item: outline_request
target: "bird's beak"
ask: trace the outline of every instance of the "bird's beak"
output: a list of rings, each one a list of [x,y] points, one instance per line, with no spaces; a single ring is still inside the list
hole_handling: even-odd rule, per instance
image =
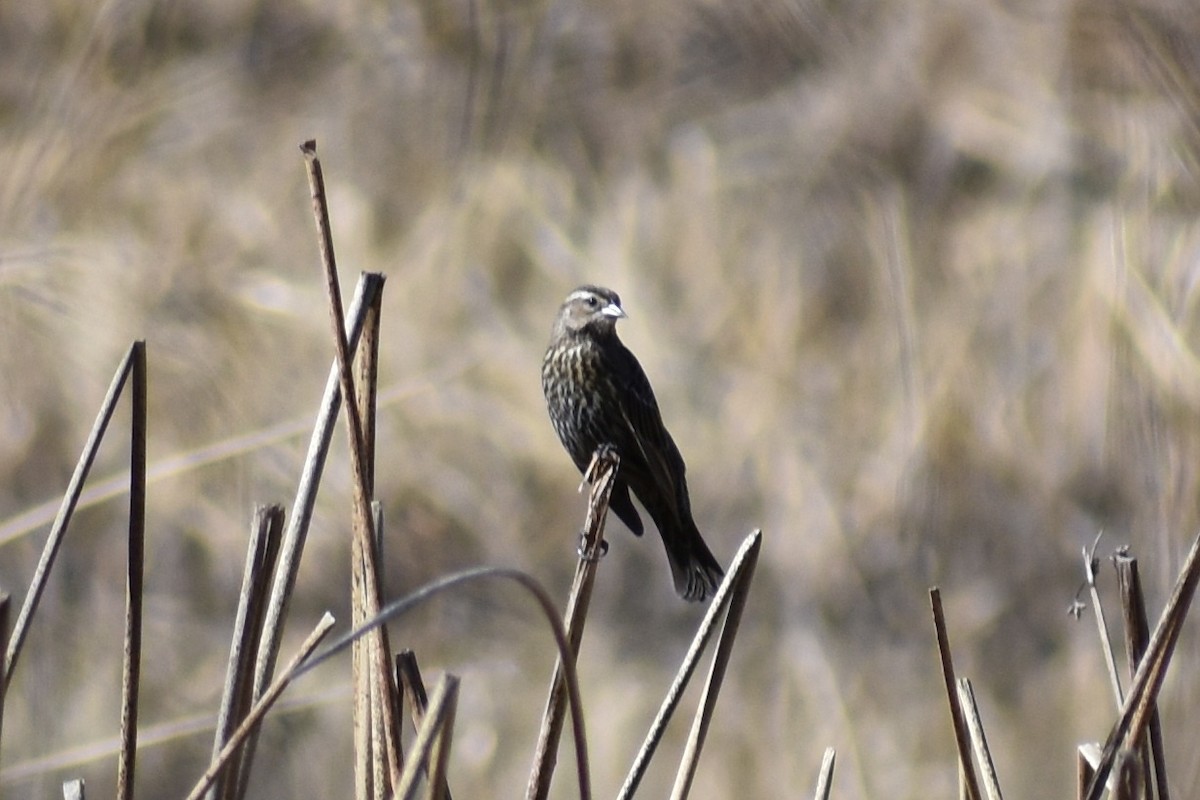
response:
[[[602,315],[616,319],[625,318],[628,316],[624,310],[620,306],[615,303],[610,303],[601,310]]]

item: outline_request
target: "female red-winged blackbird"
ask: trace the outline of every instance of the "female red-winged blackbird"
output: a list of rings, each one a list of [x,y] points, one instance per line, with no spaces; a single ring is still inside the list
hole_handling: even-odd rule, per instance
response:
[[[581,472],[586,470],[596,449],[603,445],[613,446],[621,459],[609,506],[638,537],[644,527],[628,493],[631,488],[655,522],[664,543],[677,592],[688,601],[703,601],[715,591],[724,572],[705,544],[692,517],[682,455],[664,425],[650,383],[635,356],[620,342],[615,330],[617,320],[627,316],[615,291],[588,285],[573,291],[561,306],[543,362],[542,383],[551,421],[562,443]]]

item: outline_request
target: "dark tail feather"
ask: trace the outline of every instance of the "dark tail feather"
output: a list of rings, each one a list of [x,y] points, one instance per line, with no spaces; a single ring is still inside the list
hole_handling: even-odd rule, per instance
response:
[[[724,575],[724,571],[705,543],[694,523],[685,523],[684,531],[670,537],[663,535],[676,591],[686,601],[703,602],[715,593]]]

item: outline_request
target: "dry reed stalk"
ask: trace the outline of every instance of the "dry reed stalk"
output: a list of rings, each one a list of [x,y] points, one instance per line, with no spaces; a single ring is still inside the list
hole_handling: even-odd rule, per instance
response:
[[[352,605],[357,622],[376,617],[382,605],[374,547],[374,521],[370,506],[370,447],[366,439],[351,368],[348,342],[344,334],[345,324],[322,169],[317,154],[315,141],[310,140],[301,145],[307,170],[314,217],[317,227],[320,258],[326,285],[332,335],[334,340],[342,394],[353,480]],[[385,626],[378,626],[364,642],[367,655],[355,660],[355,731],[358,798],[383,797],[389,794],[400,774],[398,722],[394,714],[395,689],[390,668],[390,651]],[[379,712],[384,741],[381,753],[365,745],[372,740],[375,712]],[[371,696],[376,693],[387,699],[372,703]]]
[[[282,643],[283,631],[315,505],[316,497],[342,400],[337,363],[331,366],[319,406],[292,506],[284,533],[255,666],[254,685],[254,701],[260,699],[269,687]],[[375,298],[382,290],[384,276],[374,273],[365,273],[360,276],[348,315],[346,335],[351,347],[356,348],[360,340],[368,310]],[[243,749],[237,797],[244,797],[257,740],[255,731]]]
[[[1086,795],[1087,800],[1100,800],[1118,751],[1127,746],[1136,747],[1145,728],[1150,709],[1156,697],[1200,577],[1200,535],[1193,542],[1167,605],[1164,609],[1138,668],[1118,719],[1107,739]]]
[[[441,798],[441,787],[445,785],[445,770],[449,752],[458,695],[459,680],[456,676],[445,674],[435,687],[425,715],[419,728],[403,773],[397,784],[396,800],[415,800],[422,772],[427,770],[429,777],[429,795],[436,800]]]
[[[242,747],[250,735],[259,725],[267,713],[290,683],[306,671],[305,663],[334,623],[333,616],[326,612],[292,659],[263,695],[257,701],[188,795],[186,800],[200,800],[237,750]]]
[[[677,707],[705,648],[715,631],[718,619],[728,604],[732,608],[732,599],[735,594],[740,597],[739,607],[749,589],[761,544],[761,531],[756,530],[746,537],[732,560],[728,573],[714,596],[651,726],[618,795],[619,800],[628,800],[635,793]],[[720,676],[716,672],[718,662],[726,659],[738,626],[736,618],[730,625],[730,615],[726,613],[726,625],[722,628],[721,639],[709,678],[709,684],[723,676],[724,667],[720,667]],[[697,711],[693,729],[717,697],[706,688],[705,695]],[[689,762],[686,755],[681,764],[682,771]]]
[[[396,683],[402,694],[402,698],[407,699],[411,713],[414,730],[419,729],[426,714],[429,703],[424,682],[414,653],[410,650],[405,650],[396,655]],[[443,773],[439,790],[442,800],[451,800],[452,796]]]
[[[1095,774],[1091,761],[1085,751],[1088,746],[1082,745],[1077,749],[1076,768],[1076,794],[1077,800],[1083,800],[1086,796],[1088,788]]]
[[[260,506],[255,511],[234,625],[222,699],[218,714],[212,755],[214,759],[223,748],[236,725],[248,712],[253,700],[253,672],[262,633],[267,594],[277,561],[284,519],[283,507],[278,505]],[[239,775],[248,765],[243,762],[244,748],[234,754],[229,765],[208,792],[207,800],[233,800],[241,783]]]
[[[1121,749],[1117,754],[1113,769],[1115,784],[1111,791],[1111,800],[1141,800],[1141,795],[1139,778],[1141,773],[1140,758],[1136,752],[1128,749]]]
[[[138,706],[140,682],[143,603],[146,482],[147,411],[147,370],[145,341],[138,341],[132,346],[131,391],[131,408],[130,497],[127,545],[126,606],[123,655],[121,716],[121,747],[118,757],[116,797],[120,800],[129,800],[133,797],[137,741]]]
[[[571,713],[578,782],[578,795],[581,800],[590,800],[592,796],[588,753],[582,703],[574,659],[569,657],[571,650],[566,631],[559,617],[553,601],[536,580],[520,570],[490,567],[474,569],[452,574],[436,580],[385,606],[377,616],[362,626],[347,633],[330,645],[325,651],[309,660],[297,674],[302,674],[344,650],[352,643],[386,622],[400,616],[443,592],[455,590],[465,585],[482,580],[500,579],[516,583],[533,596],[553,634],[563,672],[568,707]]]
[[[829,800],[836,757],[836,753],[835,749],[828,746],[824,752],[814,796],[814,800]]]
[[[565,657],[570,659],[572,669],[580,648],[596,572],[605,547],[604,530],[610,496],[621,459],[612,448],[601,448],[595,453],[583,480],[593,482],[579,550],[579,558],[564,617],[564,626],[569,647]],[[555,667],[526,793],[527,800],[543,800],[547,797],[557,760],[557,751],[566,709],[565,704],[564,656],[560,655]]]
[[[958,680],[958,699],[966,719],[975,755],[982,772],[984,790],[990,800],[1002,800],[1002,794],[999,786],[994,764],[983,727],[971,682],[966,677]]]
[[[731,566],[730,572],[718,590],[718,597],[723,590],[728,592],[727,607],[709,673],[685,748],[672,792],[672,800],[685,800],[689,793],[706,736],[730,659],[756,567],[762,539],[761,532],[756,530],[747,538]],[[727,601],[714,597],[713,606],[719,609]]]
[[[0,652],[6,648],[9,634],[9,616],[11,605],[11,596],[6,592],[0,591]],[[7,682],[4,659],[0,659],[0,742],[2,742],[3,722],[7,689]]]
[[[1128,676],[1132,679],[1145,652],[1149,638],[1149,623],[1136,558],[1131,557],[1125,549],[1115,553],[1112,560],[1117,573],[1118,583],[1121,594],[1126,646]],[[1170,796],[1166,773],[1165,752],[1160,715],[1156,702],[1151,707],[1149,722],[1149,736],[1142,749],[1143,782],[1146,788],[1148,800],[1169,800]]]
[[[138,344],[134,343],[124,356],[113,378],[71,478],[41,554],[23,604],[15,622],[7,644],[3,673],[6,683],[10,682],[26,636],[52,567],[78,503],[85,482],[126,381],[132,369]]]
[[[1090,547],[1083,550],[1085,582],[1091,596],[1103,655],[1117,709],[1121,708],[1124,697],[1112,642],[1097,585],[1096,577],[1099,561],[1096,555],[1096,549],[1104,533],[1100,530]]]
[[[958,753],[963,786],[968,800],[980,800],[980,791],[971,755],[970,737],[964,714],[958,700],[954,670],[939,588],[933,586],[929,591],[939,653],[946,694],[949,703]]]

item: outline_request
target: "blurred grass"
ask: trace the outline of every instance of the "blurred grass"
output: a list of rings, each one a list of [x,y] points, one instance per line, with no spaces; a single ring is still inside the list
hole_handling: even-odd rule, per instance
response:
[[[0,16],[0,409],[0,520],[59,494],[114,365],[132,337],[150,341],[152,458],[167,458],[312,413],[331,357],[298,142],[318,139],[330,188],[336,246],[347,284],[360,269],[387,271],[383,379],[398,395],[382,412],[377,490],[388,515],[390,587],[397,593],[453,568],[485,562],[526,567],[565,596],[584,499],[545,418],[536,375],[551,318],[564,293],[585,280],[616,287],[631,315],[622,335],[643,361],[688,463],[698,521],[723,560],[753,526],[767,533],[759,578],[701,772],[697,797],[776,797],[782,785],[808,791],[826,744],[838,747],[837,797],[951,797],[955,771],[925,606],[927,585],[942,585],[960,672],[975,680],[1003,788],[1017,796],[1063,795],[1072,784],[1074,744],[1101,736],[1112,714],[1093,632],[1063,613],[1080,579],[1078,552],[1100,528],[1141,556],[1152,599],[1163,596],[1200,514],[1200,369],[1196,357],[1200,263],[1200,16],[1185,2],[1060,3],[662,2],[220,3],[16,4]],[[298,437],[158,482],[150,493],[143,717],[150,723],[215,708],[251,505],[290,497],[303,441]],[[114,731],[121,599],[120,500],[79,517],[10,694],[2,767]],[[512,795],[522,786],[552,649],[519,601],[483,593],[440,603],[397,629],[429,673],[452,668],[465,678],[451,785],[465,795]],[[581,664],[598,788],[617,786],[700,612],[675,600],[658,543],[635,541],[616,526]],[[349,785],[347,708],[269,724],[261,764],[288,778],[278,796]],[[301,617],[346,610],[347,469],[336,451],[294,605]],[[1187,745],[1197,709],[1198,640],[1185,634],[1163,705],[1172,778],[1181,797],[1199,791],[1200,761]],[[146,758],[138,781],[165,790],[201,768],[203,740]],[[0,586],[24,589],[41,536],[5,546]],[[9,796],[44,796],[72,771],[5,786]],[[669,778],[659,765],[644,790],[661,796]],[[121,448],[110,445],[98,475],[119,469]]]

